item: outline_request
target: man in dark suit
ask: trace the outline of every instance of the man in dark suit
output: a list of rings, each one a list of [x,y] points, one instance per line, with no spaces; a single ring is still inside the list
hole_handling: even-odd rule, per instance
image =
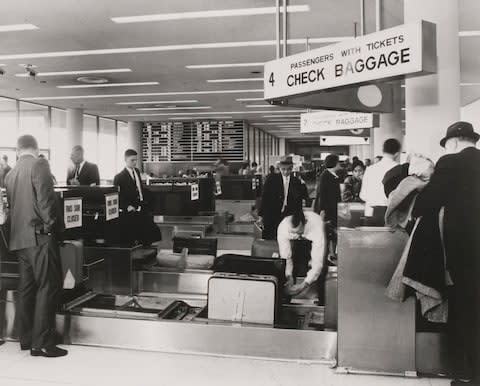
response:
[[[136,167],[138,155],[136,151],[132,149],[128,149],[125,153],[125,161],[126,167],[114,177],[114,185],[120,187],[119,202],[122,240],[130,244],[138,242],[148,245],[155,241],[161,240],[161,236],[159,228],[154,224],[152,216],[147,213],[146,206],[145,192],[141,182],[140,171]]]
[[[480,385],[480,213],[480,151],[474,147],[480,136],[470,123],[460,121],[449,126],[445,137],[440,141],[440,145],[445,148],[447,154],[439,159],[429,183],[417,197],[413,213],[414,216],[431,215],[438,215],[440,208],[444,207],[443,233],[447,268],[453,281],[449,296],[449,315],[448,326],[450,347],[449,351],[452,355],[453,385],[466,384],[460,380],[471,380],[469,384]]]
[[[263,239],[273,240],[277,238],[277,229],[283,218],[292,214],[302,209],[302,200],[307,198],[305,188],[301,181],[296,177],[292,175],[293,165],[292,157],[283,157],[279,164],[280,174],[271,174],[267,177],[264,185],[261,204],[259,214],[264,227],[262,235]]]
[[[19,158],[15,166],[6,177],[6,187],[10,210],[10,237],[9,248],[18,256],[20,277],[18,289],[19,297],[17,307],[21,350],[31,349],[31,356],[57,357],[66,355],[67,351],[55,346],[54,336],[55,330],[55,313],[62,284],[62,273],[57,238],[58,233],[63,229],[63,221],[54,191],[51,173],[47,161],[38,157],[39,150],[36,139],[30,135],[24,135],[18,139],[17,150]]]
[[[67,172],[67,185],[87,185],[91,186],[100,185],[100,180],[98,167],[97,165],[84,160],[84,150],[82,146],[78,145],[73,147],[71,155],[71,161],[73,162],[73,166],[70,167]]]

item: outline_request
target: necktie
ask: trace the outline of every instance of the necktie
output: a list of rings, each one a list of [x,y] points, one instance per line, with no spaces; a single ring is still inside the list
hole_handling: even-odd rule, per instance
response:
[[[77,164],[74,171],[74,178],[77,179],[78,179],[80,165]]]
[[[131,176],[134,182],[137,192],[138,197],[140,201],[143,201],[143,198],[141,192],[134,169],[131,169]]]
[[[289,183],[289,179],[288,177],[283,179],[284,191],[284,200],[282,209],[282,213],[286,208],[287,207],[288,195]]]

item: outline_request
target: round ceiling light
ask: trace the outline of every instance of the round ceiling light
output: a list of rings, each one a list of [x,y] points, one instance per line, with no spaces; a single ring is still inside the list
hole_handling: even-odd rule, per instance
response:
[[[88,76],[78,77],[77,80],[78,82],[90,84],[101,84],[108,83],[108,79],[100,77]]]
[[[357,92],[357,96],[360,102],[364,105],[368,107],[375,107],[381,104],[383,98],[382,93],[378,86],[374,85],[368,85],[359,87]]]

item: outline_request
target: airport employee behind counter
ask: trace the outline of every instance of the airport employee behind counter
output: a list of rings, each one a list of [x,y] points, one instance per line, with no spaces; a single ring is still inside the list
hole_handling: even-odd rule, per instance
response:
[[[277,239],[280,253],[280,257],[286,259],[286,269],[285,273],[286,279],[286,292],[290,295],[295,295],[300,293],[312,285],[319,277],[322,271],[326,247],[325,226],[322,217],[314,212],[305,212],[298,210],[292,215],[285,217],[279,225]],[[310,268],[303,282],[298,284],[294,284],[293,272],[295,263],[292,259],[292,245],[293,241],[302,239],[311,240],[311,259],[309,264]]]
[[[84,150],[82,146],[78,145],[73,147],[71,155],[71,161],[73,162],[73,166],[68,169],[67,174],[67,185],[86,185],[91,186],[100,185],[100,180],[98,166],[95,164],[84,160]]]

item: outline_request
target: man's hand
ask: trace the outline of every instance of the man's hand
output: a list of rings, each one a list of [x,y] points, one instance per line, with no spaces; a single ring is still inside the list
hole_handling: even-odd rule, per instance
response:
[[[133,206],[129,205],[127,208],[127,212],[132,212],[136,210]]]
[[[77,180],[79,179],[74,178],[70,180],[70,185],[79,186],[80,184],[81,183]]]
[[[263,218],[260,216],[259,216],[256,221],[257,222],[255,222],[260,229],[264,229]]]
[[[287,276],[286,278],[285,287],[288,288],[293,286],[294,284],[294,280],[292,276]]]
[[[309,287],[309,284],[304,281],[304,282],[287,287],[285,291],[287,295],[294,296],[299,294]]]

